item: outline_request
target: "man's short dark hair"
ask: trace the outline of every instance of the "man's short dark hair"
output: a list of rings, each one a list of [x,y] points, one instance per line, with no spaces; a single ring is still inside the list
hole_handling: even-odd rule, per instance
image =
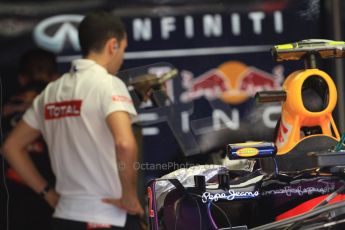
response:
[[[82,21],[79,25],[79,40],[82,52],[84,56],[89,55],[90,51],[99,52],[104,46],[107,40],[114,37],[120,42],[126,36],[126,32],[125,27],[120,18],[107,12],[100,11],[98,12],[94,12],[87,15]]]
[[[20,61],[19,62],[19,74],[25,75],[29,80],[30,81],[36,81],[40,76],[44,75],[48,76],[52,76],[57,73],[57,67],[56,56],[51,52],[39,48],[35,48],[25,52],[21,57]]]

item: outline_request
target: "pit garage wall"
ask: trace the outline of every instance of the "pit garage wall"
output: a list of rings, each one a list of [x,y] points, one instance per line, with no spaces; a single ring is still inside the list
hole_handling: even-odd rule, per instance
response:
[[[170,63],[180,71],[180,75],[168,84],[168,92],[173,101],[172,105],[160,109],[147,107],[139,109],[142,119],[147,122],[143,124],[144,141],[143,142],[144,158],[147,162],[154,163],[179,161],[182,156],[191,156],[219,151],[225,144],[250,140],[272,140],[274,126],[281,110],[278,104],[262,105],[256,104],[253,98],[256,90],[265,89],[279,89],[283,78],[295,69],[304,67],[302,62],[290,63],[274,63],[269,51],[272,45],[310,38],[321,38],[319,1],[290,1],[240,2],[230,3],[224,1],[217,4],[200,3],[170,6],[142,7],[140,13],[136,8],[128,7],[124,10],[117,9],[113,10],[123,15],[128,27],[129,47],[125,64],[126,68],[164,61]],[[148,177],[157,175],[157,171],[147,170]],[[150,72],[160,71],[160,68],[149,68]]]
[[[30,4],[21,3],[3,4],[0,24],[3,28],[0,39],[2,50],[0,65],[4,88],[4,100],[15,91],[16,64],[21,53],[33,46],[38,46],[57,53],[61,73],[68,70],[70,61],[80,55],[76,26],[86,12],[96,9],[104,9],[122,16],[127,26],[129,44],[123,69],[131,68],[165,61],[172,65],[160,64],[146,70],[159,73],[175,66],[181,74],[168,84],[168,92],[174,104],[160,109],[149,107],[140,108],[139,112],[143,121],[144,143],[143,147],[145,159],[150,162],[174,161],[181,156],[188,156],[217,151],[228,143],[250,140],[272,140],[272,133],[280,111],[278,105],[257,105],[252,98],[255,92],[261,89],[278,89],[284,77],[296,68],[301,68],[304,63],[274,63],[269,51],[272,45],[310,38],[326,38],[321,32],[320,23],[321,5],[320,1],[304,1],[293,0],[285,1],[194,1],[185,4],[180,1],[166,1],[164,5],[156,1],[111,1],[90,1],[80,4],[76,1],[42,3],[38,2]]]
[[[322,2],[294,0],[286,1],[199,1],[192,1],[118,1],[75,1],[31,1],[30,3],[10,1],[0,3],[0,44],[1,48],[0,67],[4,101],[16,90],[15,80],[18,60],[22,52],[35,46],[41,47],[53,51],[57,54],[61,73],[68,70],[70,60],[80,55],[76,28],[83,15],[91,10],[102,9],[121,15],[127,27],[129,44],[123,69],[156,64],[142,69],[154,73],[161,73],[174,67],[179,70],[180,75],[167,84],[168,93],[173,101],[172,105],[159,108],[149,106],[138,108],[142,121],[143,143],[142,147],[143,161],[151,164],[166,162],[182,162],[184,156],[195,157],[202,162],[200,155],[219,151],[225,144],[250,140],[272,140],[275,123],[279,116],[280,110],[279,105],[257,105],[253,98],[255,91],[263,88],[272,89],[279,89],[282,79],[295,69],[303,67],[303,63],[275,63],[272,59],[269,50],[272,45],[310,38],[333,38],[324,34],[320,24],[323,7]],[[174,169],[177,165],[169,163],[163,170],[155,170],[148,165],[144,166],[146,178],[156,177]],[[1,217],[5,217],[5,202],[2,198]],[[6,196],[1,184],[1,198]]]
[[[295,69],[304,67],[302,62],[290,63],[275,63],[272,59],[269,50],[273,45],[310,38],[328,38],[321,33],[320,20],[322,9],[320,1],[306,1],[292,0],[288,1],[216,1],[191,1],[187,3],[173,1],[162,4],[157,1],[116,1],[117,5],[112,1],[90,1],[80,4],[76,1],[37,2],[32,4],[20,3],[2,3],[0,19],[1,31],[0,45],[2,52],[0,59],[0,72],[2,79],[4,100],[15,91],[16,64],[21,53],[34,46],[45,48],[57,54],[61,72],[69,70],[69,61],[80,55],[76,26],[84,14],[95,9],[103,9],[122,15],[128,29],[129,44],[123,69],[131,68],[165,61],[172,65],[159,64],[147,71],[159,73],[175,66],[181,74],[167,85],[168,91],[173,101],[173,105],[163,108],[140,108],[139,112],[143,121],[144,151],[145,158],[151,162],[156,162],[174,160],[181,155],[188,156],[217,151],[227,143],[251,140],[272,140],[272,135],[280,110],[278,105],[256,105],[253,99],[255,92],[261,89],[279,89],[283,78]]]

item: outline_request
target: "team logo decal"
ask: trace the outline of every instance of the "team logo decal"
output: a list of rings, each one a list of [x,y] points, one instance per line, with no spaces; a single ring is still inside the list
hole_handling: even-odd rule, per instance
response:
[[[67,101],[51,103],[45,105],[45,118],[46,120],[57,119],[67,117],[73,117],[80,116],[81,110],[82,101],[80,100],[74,100],[72,101]]]
[[[34,39],[37,45],[41,47],[49,50],[53,52],[58,53],[62,51],[64,47],[68,44],[72,46],[75,51],[79,51],[80,49],[79,41],[78,36],[77,25],[80,23],[84,16],[80,15],[59,15],[47,18],[40,22],[35,28],[33,34]]]
[[[230,61],[222,64],[217,68],[208,71],[200,76],[193,78],[193,74],[187,71],[182,72],[181,74],[183,78],[183,85],[187,90],[181,94],[180,98],[182,102],[188,102],[203,96],[207,98],[208,100],[219,99],[229,104],[240,104],[252,96],[258,91],[265,90],[275,90],[280,88],[280,85],[283,78],[283,71],[281,66],[274,67],[274,75],[254,67],[245,65],[244,63],[236,61]]]

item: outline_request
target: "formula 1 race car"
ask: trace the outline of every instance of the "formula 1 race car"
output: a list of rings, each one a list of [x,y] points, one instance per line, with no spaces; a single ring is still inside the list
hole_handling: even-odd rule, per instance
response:
[[[345,133],[341,138],[332,116],[332,112],[336,104],[337,96],[336,87],[330,76],[326,73],[316,68],[316,58],[344,57],[345,43],[332,41],[318,40],[304,40],[297,43],[287,44],[273,47],[272,53],[277,61],[304,59],[306,64],[304,70],[297,71],[289,75],[283,85],[283,90],[260,92],[255,96],[259,102],[282,101],[282,113],[276,128],[276,142],[252,142],[236,144],[228,144],[225,153],[230,160],[239,160],[244,162],[243,167],[236,170],[219,165],[201,165],[175,171],[159,179],[152,180],[148,187],[148,210],[150,229],[154,230],[163,229],[256,229],[345,229],[345,198],[343,194],[345,190],[345,151],[341,151],[345,140]]]

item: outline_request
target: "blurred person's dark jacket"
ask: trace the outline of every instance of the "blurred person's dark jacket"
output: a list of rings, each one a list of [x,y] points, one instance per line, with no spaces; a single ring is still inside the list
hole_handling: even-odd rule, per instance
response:
[[[57,67],[54,54],[40,49],[35,49],[27,52],[23,55],[19,63],[18,84],[17,94],[11,95],[7,101],[2,105],[2,133],[4,140],[7,136],[21,119],[22,116],[31,105],[34,99],[45,87],[49,82],[57,78]],[[51,229],[51,218],[53,211],[42,198],[30,189],[15,172],[15,171],[5,163],[4,170],[9,197],[8,212],[8,219],[9,229],[14,230],[32,229],[39,230],[47,230]],[[55,178],[50,165],[49,157],[47,147],[42,137],[41,137],[28,147],[27,152],[40,172],[47,180],[50,184],[54,185]]]

